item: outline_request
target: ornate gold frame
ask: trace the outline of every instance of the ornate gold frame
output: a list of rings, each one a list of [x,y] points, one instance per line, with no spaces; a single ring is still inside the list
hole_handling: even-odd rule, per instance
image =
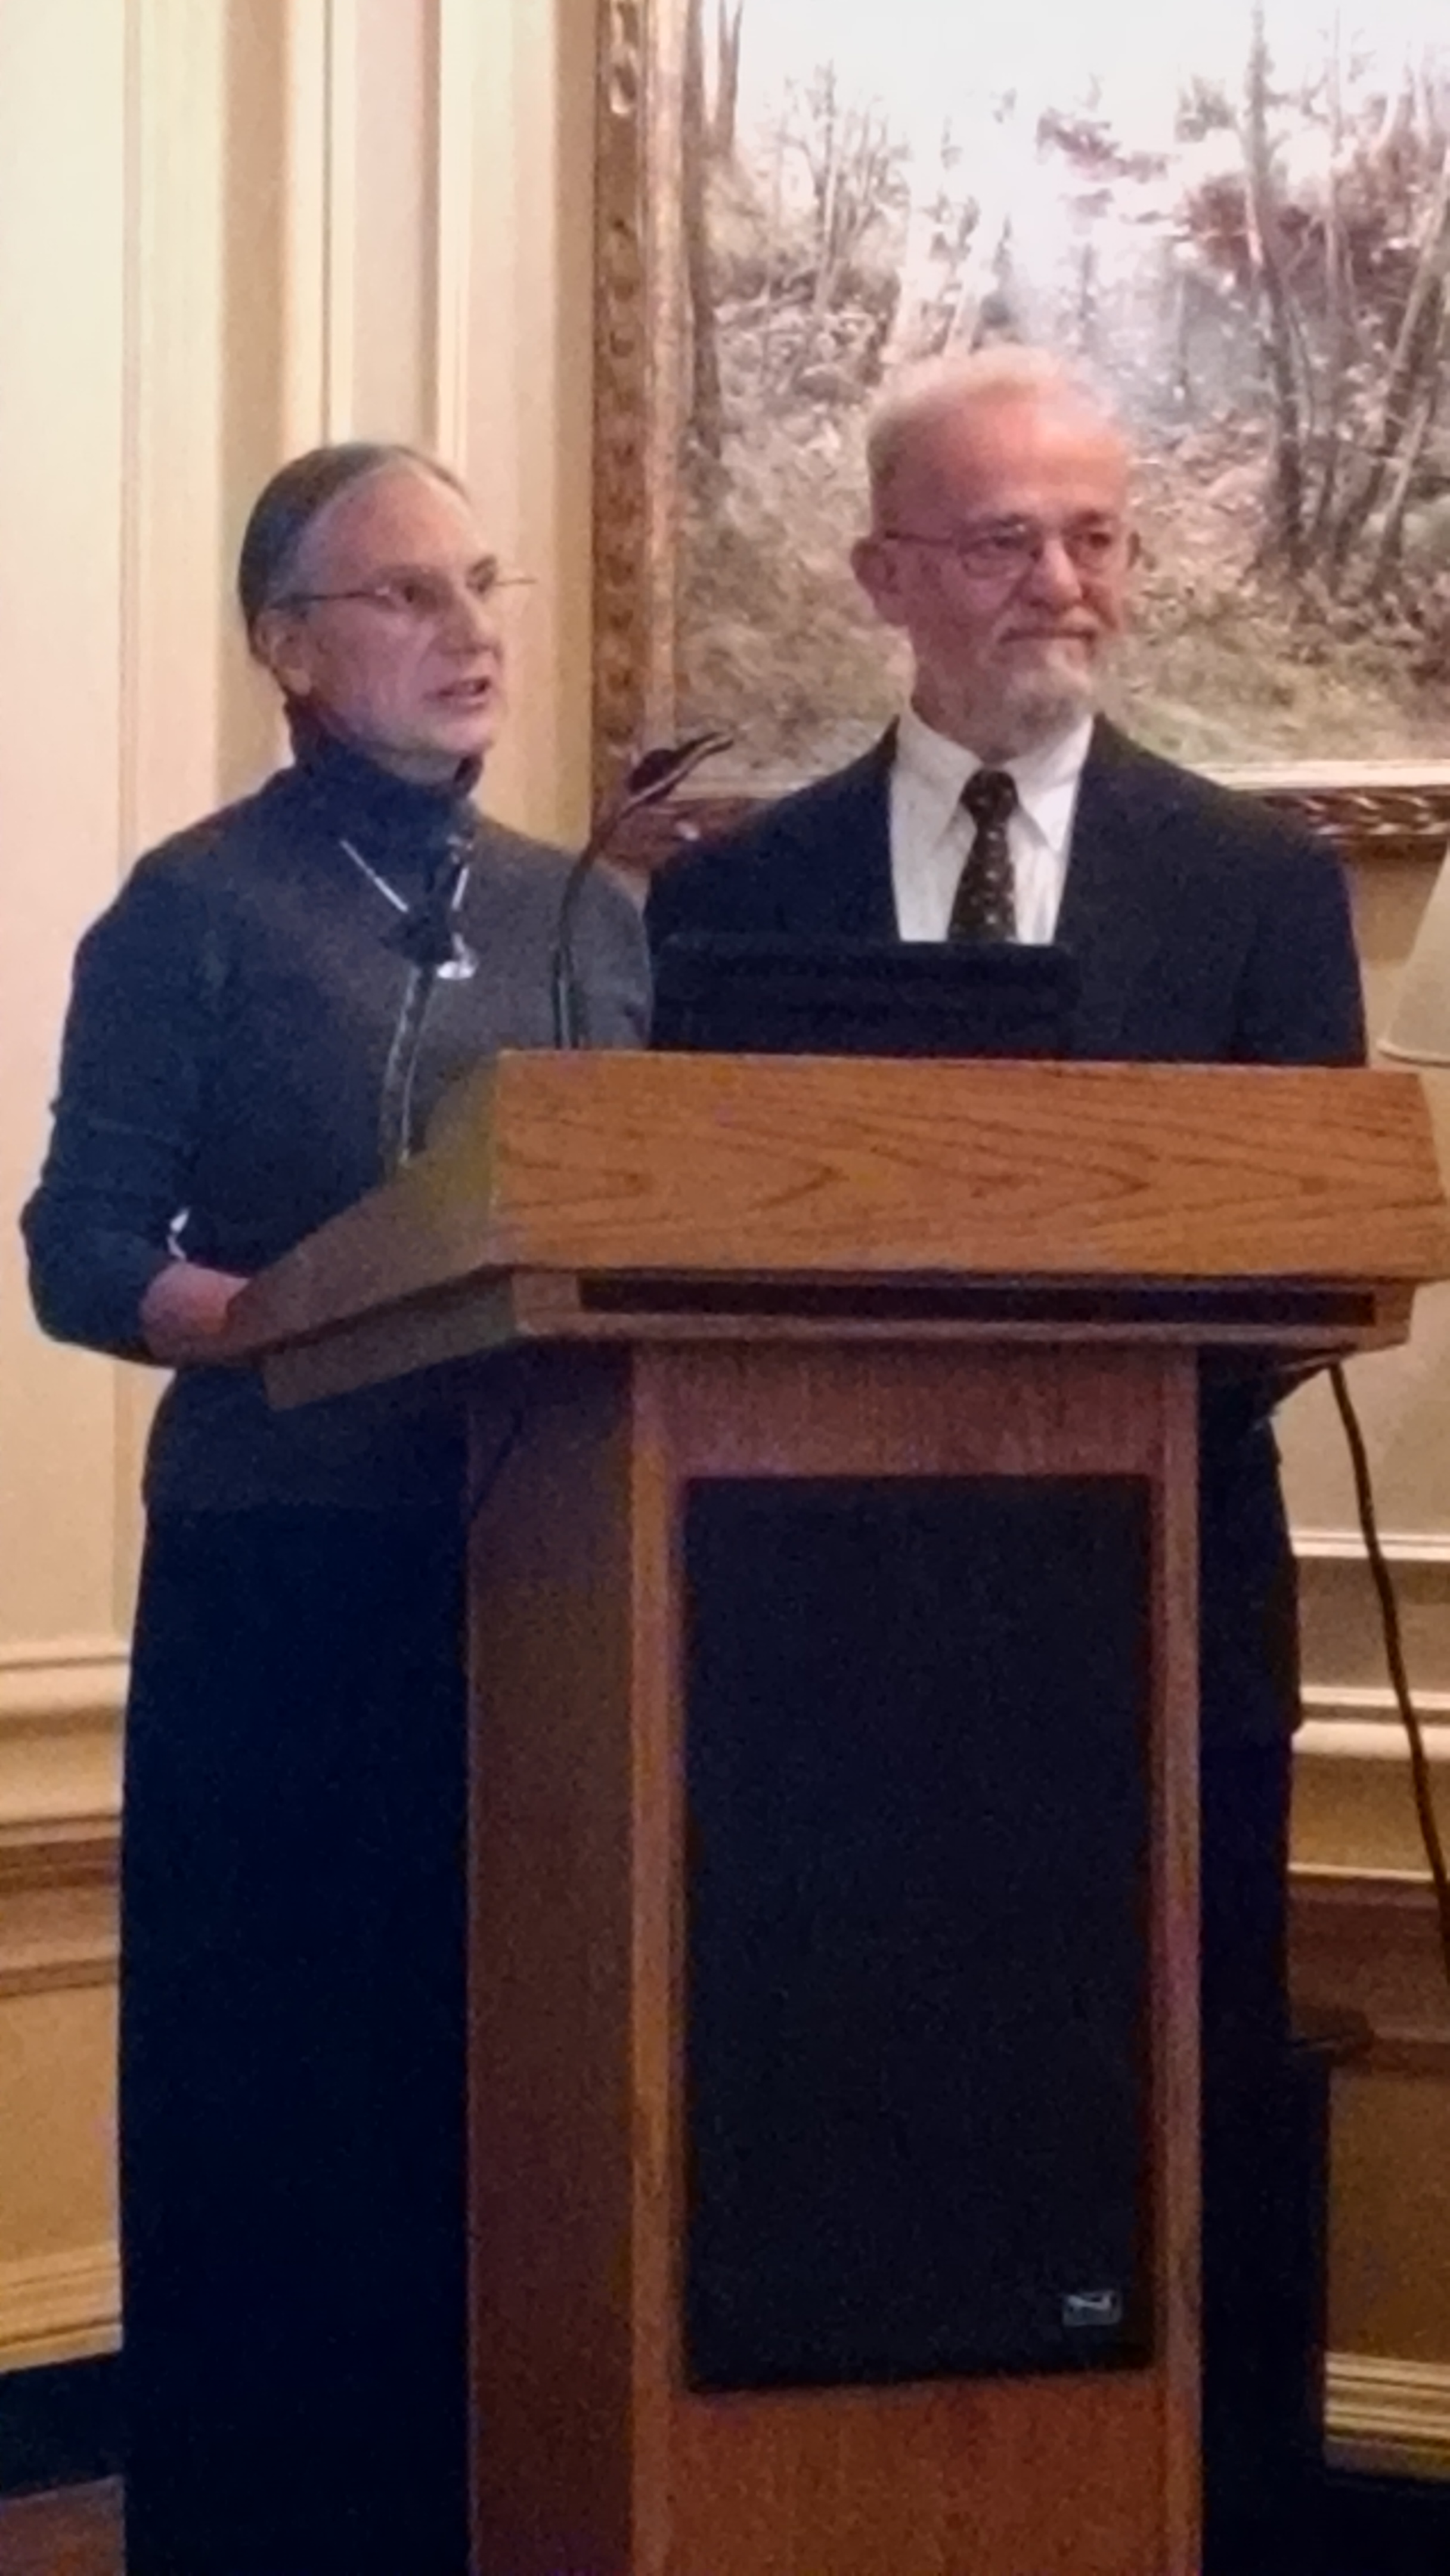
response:
[[[658,166],[671,166],[672,121],[678,116],[678,14],[671,0],[598,0],[597,74],[594,549],[594,773],[601,796],[645,743],[672,731],[674,619],[667,467],[676,446],[681,302],[678,210],[668,191],[651,184]],[[1241,772],[1234,781],[1328,829],[1350,857],[1437,859],[1450,844],[1449,761],[1423,769],[1370,765]],[[735,797],[685,797],[641,820],[630,836],[629,856],[647,865],[680,840],[720,826],[755,800]]]

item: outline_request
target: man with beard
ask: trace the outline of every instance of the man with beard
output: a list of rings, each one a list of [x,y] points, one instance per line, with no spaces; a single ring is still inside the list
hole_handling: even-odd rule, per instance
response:
[[[869,432],[870,526],[852,551],[853,571],[880,618],[907,638],[914,668],[909,702],[881,741],[852,765],[764,810],[729,839],[674,860],[654,883],[647,917],[656,948],[678,931],[914,940],[1007,938],[1066,947],[1079,973],[1071,1052],[1099,1059],[1294,1064],[1358,1062],[1364,1043],[1359,981],[1342,876],[1331,850],[1260,806],[1145,752],[1097,712],[1104,673],[1125,623],[1134,554],[1128,441],[1095,399],[1045,353],[1000,347],[915,370],[887,392]],[[1276,1389],[1262,1374],[1206,1369],[1201,1414],[1201,1720],[1205,2458],[1210,2565],[1243,2570],[1244,2526],[1262,2501],[1260,2356],[1281,2259],[1284,2174],[1271,2149],[1288,2048],[1285,1956],[1290,1739],[1298,1708],[1296,1596],[1269,1412]]]

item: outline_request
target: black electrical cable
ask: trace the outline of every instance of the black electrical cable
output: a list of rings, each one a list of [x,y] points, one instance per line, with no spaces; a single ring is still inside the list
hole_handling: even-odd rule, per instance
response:
[[[1414,1800],[1434,1890],[1441,1950],[1447,1980],[1450,1984],[1450,1880],[1434,1806],[1431,1773],[1421,1722],[1413,1701],[1405,1662],[1397,1596],[1379,1537],[1365,1445],[1341,1364],[1330,1368],[1330,1380],[1349,1451],[1361,1528],[1379,1606],[1388,1668],[1397,1708],[1409,1743]]]

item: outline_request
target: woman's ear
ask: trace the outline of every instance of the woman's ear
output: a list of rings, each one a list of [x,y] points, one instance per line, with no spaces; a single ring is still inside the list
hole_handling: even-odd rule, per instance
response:
[[[306,620],[293,609],[281,605],[261,611],[254,624],[250,640],[253,657],[267,670],[287,698],[302,701],[311,695],[316,681]]]

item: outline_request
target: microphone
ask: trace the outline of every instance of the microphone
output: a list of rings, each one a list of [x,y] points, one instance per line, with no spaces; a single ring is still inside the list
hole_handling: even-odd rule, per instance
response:
[[[579,901],[589,873],[611,845],[623,824],[637,812],[662,800],[703,761],[730,747],[734,737],[729,732],[705,731],[648,751],[635,762],[603,809],[570,872],[562,894],[551,961],[551,985],[554,1045],[561,1050],[576,1050],[583,1042],[573,964],[573,931]]]
[[[467,952],[453,921],[465,891],[472,850],[468,836],[453,831],[421,894],[403,914],[390,935],[390,943],[416,967],[438,973],[452,965],[457,973]]]

